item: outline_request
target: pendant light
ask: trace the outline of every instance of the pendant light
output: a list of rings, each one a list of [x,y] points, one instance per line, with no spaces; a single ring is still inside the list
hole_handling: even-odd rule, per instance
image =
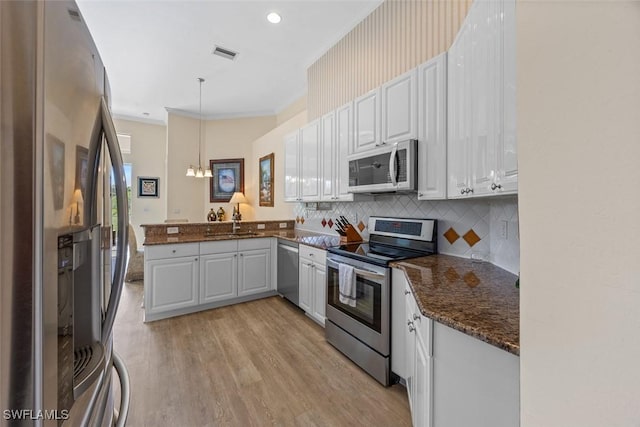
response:
[[[202,125],[202,84],[205,80],[202,78],[198,78],[199,83],[200,87],[199,108],[199,122],[198,145],[198,166],[197,171],[191,164],[187,170],[186,176],[191,177],[201,178],[208,177],[212,177],[212,171],[207,167],[203,170],[201,163],[201,147]]]

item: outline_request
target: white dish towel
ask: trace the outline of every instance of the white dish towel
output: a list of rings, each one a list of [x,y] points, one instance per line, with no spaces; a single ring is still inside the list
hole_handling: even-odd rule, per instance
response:
[[[351,266],[344,264],[339,264],[339,301],[344,304],[354,307],[356,306],[356,284],[354,268]]]

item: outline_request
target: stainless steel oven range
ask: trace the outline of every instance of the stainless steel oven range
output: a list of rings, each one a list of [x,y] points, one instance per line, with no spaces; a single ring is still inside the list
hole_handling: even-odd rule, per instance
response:
[[[368,223],[370,238],[368,243],[347,244],[328,249],[327,262],[327,275],[326,340],[385,386],[390,385],[390,333],[391,281],[390,262],[433,254],[437,249],[437,221],[429,219],[393,218],[383,217],[370,217]]]

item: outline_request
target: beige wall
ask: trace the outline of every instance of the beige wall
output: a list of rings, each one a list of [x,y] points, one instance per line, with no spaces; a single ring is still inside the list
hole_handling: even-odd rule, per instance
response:
[[[244,174],[245,194],[249,201],[249,205],[241,205],[241,212],[244,220],[251,220],[255,218],[254,210],[258,203],[258,199],[251,194],[252,190],[258,186],[257,161],[253,161],[253,142],[257,139],[273,129],[276,125],[276,116],[259,117],[219,120],[211,120],[206,122],[206,130],[205,147],[203,147],[203,157],[208,165],[210,159],[244,158]],[[201,198],[202,203],[198,212],[193,212],[189,218],[193,221],[206,221],[206,215],[210,208],[218,209],[221,205],[227,213],[226,219],[230,220],[233,209],[232,205],[218,202],[210,203],[209,180],[207,179]]]
[[[640,247],[637,240],[640,232],[640,76],[640,1],[584,2],[545,2],[519,1],[517,5],[517,58],[520,236],[521,244],[521,410],[523,427],[587,426],[637,426],[640,421]]]
[[[131,135],[131,154],[123,154],[123,162],[132,164],[132,183],[131,181],[132,194],[130,218],[135,232],[139,248],[142,248],[142,244],[144,233],[139,224],[157,223],[163,222],[166,217],[167,189],[166,168],[167,127],[163,125],[156,125],[121,119],[115,119],[114,123],[118,133]],[[159,177],[160,198],[137,198],[137,176]]]
[[[466,15],[472,0],[437,0],[433,1],[415,0],[387,0],[313,64],[307,69],[308,93],[308,112],[309,120],[313,120],[402,73],[409,70],[448,49]]]
[[[253,207],[255,218],[267,220],[290,219],[294,218],[294,203],[284,203],[284,136],[289,133],[295,131],[307,123],[307,118],[306,111],[302,111],[263,136],[257,139],[252,145],[252,151],[250,164],[253,165],[252,171],[253,177],[251,181],[251,186],[247,188],[247,197],[254,202]],[[258,162],[260,158],[274,152],[274,207],[260,207],[258,201]]]
[[[305,95],[298,99],[278,113],[276,118],[278,126],[282,125],[289,120],[300,113],[304,111],[306,115],[307,101],[307,96]]]

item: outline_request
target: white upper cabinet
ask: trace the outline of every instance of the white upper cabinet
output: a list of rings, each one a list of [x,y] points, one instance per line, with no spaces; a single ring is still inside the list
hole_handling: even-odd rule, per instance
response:
[[[382,85],[381,90],[381,96],[382,116],[381,120],[382,132],[381,144],[388,144],[404,140],[417,138],[418,128],[418,96],[417,81],[418,69],[413,69],[401,75]]]
[[[301,197],[302,201],[316,201],[320,200],[320,147],[319,141],[320,135],[320,120],[316,120],[303,127],[300,131],[300,155]]]
[[[447,195],[447,118],[446,103],[447,89],[446,85],[447,79],[447,53],[442,53],[417,68],[418,87],[418,199],[427,200],[446,199]]]
[[[335,185],[336,191],[336,200],[343,201],[354,201],[354,194],[348,192],[349,174],[349,165],[346,157],[353,152],[353,103],[349,102],[335,111],[335,125],[336,129],[335,140],[337,148],[336,153],[336,181]]]
[[[502,194],[517,192],[517,150],[515,134],[515,45],[514,0],[495,1],[479,0],[473,3],[457,37],[449,51],[448,84],[449,91],[448,124],[448,153],[449,181],[448,192],[450,198]]]
[[[335,129],[335,111],[325,115],[321,119],[321,162],[322,166],[321,181],[321,200],[330,201],[335,200],[336,184],[336,173],[337,165]]]
[[[376,147],[381,143],[380,106],[380,87],[373,90],[355,99],[353,104],[354,114],[354,152],[359,152],[368,150]]]
[[[284,148],[285,152],[284,161],[284,200],[296,202],[301,200],[300,191],[300,157],[299,130],[285,136],[284,141]]]

